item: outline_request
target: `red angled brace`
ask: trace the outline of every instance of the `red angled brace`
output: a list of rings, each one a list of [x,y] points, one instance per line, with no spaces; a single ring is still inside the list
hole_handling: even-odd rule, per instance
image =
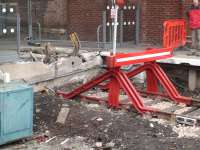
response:
[[[133,106],[138,112],[143,113],[147,112],[151,112],[156,111],[146,107],[145,107],[141,99],[142,99],[138,92],[137,91],[128,77],[127,74],[120,70],[120,68],[112,68],[102,75],[101,75],[96,78],[81,86],[69,93],[62,92],[58,91],[57,94],[62,96],[66,99],[71,99],[85,92],[103,82],[109,79],[110,80],[109,87],[109,96],[108,105],[109,103],[110,107],[117,108],[119,107],[119,93],[120,89],[123,89],[128,96],[131,101]]]
[[[124,53],[117,53],[116,55],[106,56],[107,71],[103,74],[99,76],[85,84],[82,85],[71,92],[67,93],[58,91],[57,94],[62,96],[67,99],[71,99],[77,96],[104,82],[108,80],[109,84],[107,85],[109,93],[108,98],[108,104],[112,107],[116,108],[119,107],[119,98],[120,90],[123,90],[129,98],[133,106],[138,112],[142,114],[146,112],[151,112],[158,111],[147,107],[143,103],[142,98],[139,93],[133,85],[130,79],[131,78],[142,72],[146,72],[147,76],[147,89],[146,93],[159,95],[163,95],[169,97],[173,101],[179,103],[184,103],[190,106],[191,102],[191,99],[186,97],[181,96],[176,89],[163,70],[156,62],[156,60],[172,57],[173,49],[178,46],[184,45],[186,37],[185,30],[185,20],[169,20],[164,23],[163,48],[157,49],[148,49],[144,52]],[[139,63],[143,63],[143,65],[127,73],[124,72],[119,68],[125,65],[136,64]],[[160,83],[164,89],[166,94],[159,93],[158,83]]]
[[[163,93],[159,93],[158,89],[158,85],[159,81],[160,83],[165,90],[166,93],[165,96],[169,97],[172,100],[178,103],[184,103],[188,105],[192,104],[191,103],[191,98],[181,96],[176,89],[173,84],[165,73],[163,69],[155,62],[148,62],[134,70],[127,73],[127,75],[130,79],[131,78],[142,72],[146,71],[147,73],[147,93],[157,95],[165,95]],[[150,74],[148,73],[151,72]]]

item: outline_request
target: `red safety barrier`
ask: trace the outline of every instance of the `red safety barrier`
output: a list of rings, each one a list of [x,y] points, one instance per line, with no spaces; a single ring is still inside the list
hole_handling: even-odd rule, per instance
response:
[[[164,26],[163,43],[163,47],[166,48],[175,48],[180,46],[184,46],[186,42],[186,21],[183,19],[176,19],[174,20],[169,20],[164,22]]]
[[[57,94],[62,96],[67,99],[71,99],[77,96],[81,96],[81,94],[101,84],[105,81],[109,81],[109,83],[103,87],[107,87],[109,93],[108,96],[108,103],[110,107],[118,108],[120,104],[119,98],[120,90],[123,90],[129,98],[133,107],[140,113],[142,114],[146,112],[155,112],[158,110],[154,110],[144,105],[142,98],[140,94],[136,89],[132,83],[130,79],[131,78],[142,72],[146,72],[147,78],[147,86],[146,93],[150,94],[161,95],[169,98],[173,101],[179,103],[184,103],[190,106],[191,102],[191,99],[180,95],[173,84],[167,76],[164,71],[156,62],[156,60],[168,58],[172,56],[173,49],[177,47],[185,44],[185,20],[171,20],[164,23],[164,48],[156,49],[149,49],[143,52],[122,53],[118,53],[115,55],[111,55],[106,57],[107,71],[103,74],[99,76],[85,84],[82,85],[71,92],[67,93],[66,92],[58,91]],[[137,68],[127,73],[122,71],[120,68],[123,66],[133,64],[137,64],[140,63],[145,63]],[[160,83],[165,91],[159,91],[159,87],[158,83]],[[101,99],[86,97],[92,100],[99,102]]]

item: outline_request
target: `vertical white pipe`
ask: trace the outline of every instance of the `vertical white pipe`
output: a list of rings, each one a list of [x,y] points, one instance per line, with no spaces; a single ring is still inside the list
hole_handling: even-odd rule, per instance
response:
[[[114,25],[113,39],[113,55],[116,55],[117,51],[116,49],[117,45],[117,33],[118,19],[118,9],[119,9],[118,5],[115,4],[115,12]]]
[[[28,7],[27,5],[28,9],[28,28],[29,40],[32,40],[33,36],[33,35],[32,31],[33,33],[32,28],[32,0],[28,0]]]

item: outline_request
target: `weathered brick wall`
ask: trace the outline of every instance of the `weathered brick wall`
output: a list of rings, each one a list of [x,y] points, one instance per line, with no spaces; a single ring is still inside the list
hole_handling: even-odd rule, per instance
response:
[[[78,33],[81,40],[82,40],[91,41],[89,40],[96,41],[97,39],[97,34],[96,32],[98,25],[102,24],[102,12],[106,10],[106,6],[108,5],[110,1],[108,0],[72,0],[74,1],[70,1],[68,7],[69,23],[68,28],[71,33],[73,31]],[[134,38],[135,27],[133,26],[129,27],[125,27],[124,30],[124,40],[126,41],[133,40]],[[129,21],[134,20],[135,14],[133,13],[124,13],[124,17],[126,21],[131,20]],[[135,2],[137,0],[131,0],[131,1],[128,5],[132,6]],[[108,10],[108,18],[110,12]]]
[[[69,30],[70,32],[73,31],[78,33],[81,40],[88,40],[86,41],[92,40],[96,40],[96,32],[98,25],[102,24],[102,12],[107,9],[106,8],[107,4],[107,0],[71,0],[69,3],[69,11],[68,9],[69,15]]]
[[[107,5],[109,0],[41,0],[33,0],[33,21],[35,25],[37,21],[41,22],[43,27],[56,28],[62,28],[66,29],[70,32],[74,31],[78,33],[81,40],[91,41],[90,40],[96,41],[96,30],[98,25],[102,24],[102,11],[106,10]],[[186,10],[191,6],[192,0],[141,0],[141,36],[141,41],[151,43],[162,43],[162,34],[163,30],[162,25],[165,20],[169,19],[185,17]],[[27,23],[27,7],[26,0],[17,0],[19,4],[20,8],[21,18],[22,16],[22,22]],[[134,27],[132,28],[124,28],[124,40],[133,40]],[[132,19],[135,15],[125,14],[125,18],[129,17]],[[131,0],[133,4],[137,0]],[[183,7],[184,12],[180,11]]]
[[[187,10],[190,8],[193,1],[194,0],[184,0],[184,9]]]
[[[58,28],[66,28],[67,24],[67,1],[65,0],[35,0],[33,1],[32,2],[32,13],[33,25],[36,26],[37,22],[39,22],[41,23],[43,27],[48,27],[53,28],[57,27]],[[27,0],[17,0],[19,5],[19,11],[22,19],[22,23],[25,24],[27,24]]]
[[[96,40],[96,32],[98,25],[102,24],[102,12],[107,9],[106,8],[108,0],[41,0],[36,0],[32,1],[32,12],[33,26],[37,28],[37,22],[41,22],[42,28],[61,28],[66,29],[69,33],[73,31],[78,33],[81,40]],[[25,27],[27,24],[27,0],[17,0],[17,1],[19,5],[19,11],[21,16],[22,22],[22,23]]]
[[[67,5],[67,0],[54,0],[52,1],[48,1],[46,10],[44,14],[44,24],[45,26],[62,28],[66,28],[67,26],[67,12],[68,14]]]
[[[165,20],[170,19],[179,18],[183,17],[181,15],[180,9],[181,11],[181,1],[179,0],[143,0],[142,7],[141,23],[142,39],[143,42],[148,42],[157,44],[158,43],[162,43],[162,37],[163,27],[162,25]]]
[[[124,26],[123,30],[124,34],[124,41],[131,41],[135,40],[135,25],[132,25],[128,26]],[[129,20],[132,24],[133,20],[135,23],[136,15],[136,11],[131,9],[132,10],[123,10],[124,14],[124,20],[125,22],[129,22]],[[137,0],[132,0],[126,3],[127,8],[129,6],[131,6],[131,8],[134,6],[136,6]]]

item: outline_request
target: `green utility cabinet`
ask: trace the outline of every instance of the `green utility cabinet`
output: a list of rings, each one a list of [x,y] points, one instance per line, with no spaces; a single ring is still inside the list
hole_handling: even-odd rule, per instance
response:
[[[33,91],[32,87],[23,83],[20,83],[12,82],[10,83],[1,83],[0,86],[0,145],[26,137],[32,136],[33,120]]]

